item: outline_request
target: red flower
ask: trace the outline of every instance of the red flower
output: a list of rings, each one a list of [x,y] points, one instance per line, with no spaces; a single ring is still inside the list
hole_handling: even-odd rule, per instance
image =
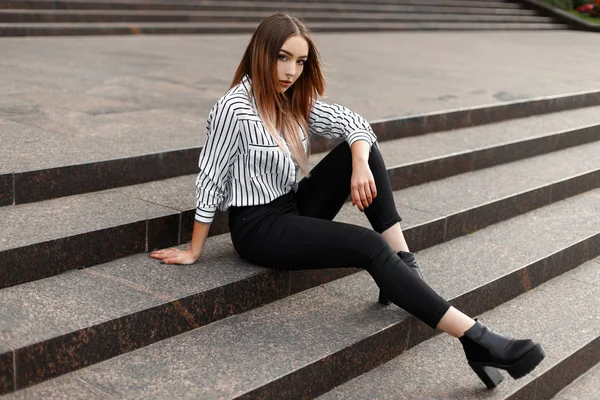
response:
[[[594,8],[595,6],[592,4],[585,4],[577,8],[577,11],[581,13],[587,13],[591,12]],[[594,0],[597,2],[595,3],[600,3],[600,0]]]

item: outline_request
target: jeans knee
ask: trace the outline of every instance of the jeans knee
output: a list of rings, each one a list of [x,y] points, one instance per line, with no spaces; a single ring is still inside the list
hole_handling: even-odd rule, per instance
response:
[[[381,235],[373,231],[370,231],[365,237],[359,250],[363,268],[369,272],[383,265],[392,257],[396,254],[393,250]]]

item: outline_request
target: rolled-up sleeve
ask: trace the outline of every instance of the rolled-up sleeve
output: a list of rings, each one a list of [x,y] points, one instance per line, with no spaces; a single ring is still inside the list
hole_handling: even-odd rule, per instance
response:
[[[372,146],[377,139],[368,121],[363,117],[340,105],[336,104],[331,105],[317,100],[314,104],[309,117],[309,132],[313,134],[330,138],[342,138],[351,146],[355,141],[363,140],[369,142]]]
[[[234,102],[216,103],[210,112],[207,122],[207,139],[199,158],[199,165],[200,171],[196,180],[196,207],[195,220],[204,223],[211,223],[219,206],[227,194],[227,189],[230,178],[230,167],[237,150],[239,139],[239,131]]]

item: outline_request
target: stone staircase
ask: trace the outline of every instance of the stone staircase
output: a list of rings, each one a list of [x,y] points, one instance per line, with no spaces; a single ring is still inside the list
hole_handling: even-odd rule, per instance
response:
[[[396,306],[383,307],[376,302],[378,290],[367,273],[358,269],[307,271],[274,271],[248,264],[237,257],[227,233],[227,214],[221,212],[213,225],[203,257],[193,266],[165,266],[149,258],[146,251],[189,242],[193,222],[195,165],[199,149],[193,148],[0,175],[0,285],[0,393],[7,399],[192,398],[196,399],[409,398],[550,398],[600,362],[600,94],[596,91],[440,112],[373,122],[386,163],[409,245],[418,255],[427,282],[456,306],[474,316],[479,315],[496,330],[511,335],[533,337],[544,345],[548,357],[533,374],[519,381],[507,381],[490,394],[468,368],[458,342],[434,332]],[[368,226],[366,219],[347,203],[337,220]],[[316,139],[313,165],[336,143]]]
[[[283,0],[54,0],[2,0],[0,4],[0,36],[99,35],[157,34],[238,33],[252,32],[256,26],[265,16],[277,11],[287,11],[305,20],[314,32],[372,31],[459,30],[532,30],[567,29],[568,25],[557,22],[551,15],[514,0],[328,0],[298,2]]]

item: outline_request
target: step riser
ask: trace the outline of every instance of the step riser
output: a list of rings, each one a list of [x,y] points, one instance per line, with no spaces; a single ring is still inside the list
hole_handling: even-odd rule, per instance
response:
[[[109,189],[196,173],[198,169],[198,160],[201,148],[186,149],[128,158],[34,171],[12,174],[14,178],[14,196],[11,203],[18,204],[28,203],[72,195]],[[1,175],[0,179],[4,178],[8,175]],[[12,185],[5,183],[10,186],[12,192]]]
[[[0,174],[0,206],[29,203],[39,201],[131,185],[196,173],[198,159],[201,148],[186,149],[136,157],[12,174]],[[592,106],[600,105],[600,92],[590,92],[565,96],[543,98],[432,114],[421,115],[373,122],[372,126],[380,142],[430,133],[482,125],[490,123]],[[330,151],[340,142],[318,137],[311,137],[312,153]]]
[[[161,27],[157,26],[137,26],[133,23],[129,26],[92,26],[88,25],[79,27],[75,26],[63,27],[57,25],[39,26],[31,26],[15,24],[4,24],[0,29],[0,36],[9,37],[38,36],[75,36],[98,35],[127,35],[180,34],[242,34],[254,32],[256,26],[238,26],[208,27],[196,26],[192,27],[178,26]],[[569,29],[569,26],[550,23],[545,24],[525,23],[443,23],[400,23],[392,25],[388,23],[373,23],[368,25],[354,26],[352,24],[344,26],[312,26],[310,31],[327,33],[358,32],[377,32],[392,31],[396,32],[411,31],[436,31],[440,30],[459,31],[500,30],[544,30]]]
[[[60,9],[105,10],[190,10],[207,9],[211,7],[219,7],[219,1],[199,3],[174,3],[164,2],[160,3],[120,2],[88,2],[66,1],[45,1],[26,0],[22,1],[0,1],[0,9]],[[305,2],[303,7],[327,7],[331,2],[336,4],[332,8],[344,7],[348,9],[357,9],[353,5],[363,6],[359,8],[369,7],[374,9],[380,7],[384,8],[419,7],[460,8],[487,9],[519,10],[523,8],[518,4],[497,2],[492,3],[461,1],[430,1],[408,0],[384,3],[374,2],[343,2],[339,1],[333,2],[322,1],[316,2]],[[254,9],[262,5],[256,3],[269,4],[269,0],[265,2],[244,1],[239,3],[236,7],[248,7]],[[272,5],[270,9],[283,4],[287,7],[300,7],[294,2],[277,1],[278,5]]]
[[[494,224],[526,213],[533,210],[596,188],[600,187],[600,170],[589,173],[524,192],[517,195],[447,216],[444,218],[421,225],[415,226],[405,231],[405,235],[410,248],[419,251],[474,232],[485,228]]]
[[[236,399],[293,398],[314,398],[355,377],[399,355],[408,348],[424,341],[431,337],[433,331],[415,318],[411,317],[381,332],[326,358],[302,368],[242,396]],[[555,277],[600,254],[600,235],[595,235],[571,247],[530,265],[526,266],[491,283],[478,288],[450,301],[452,305],[472,316],[491,309],[526,292]],[[479,293],[468,301],[464,300],[469,297],[473,297],[474,292]]]
[[[499,146],[438,158],[432,160],[395,167],[388,170],[388,174],[393,188],[397,190],[448,177],[489,167],[540,155],[574,146],[578,143],[583,144],[600,140],[600,125],[574,131],[564,132]]]
[[[508,399],[515,400],[525,398],[529,399],[533,398],[541,400],[551,399],[559,392],[586,372],[600,362],[600,338],[597,338],[585,346],[556,365],[549,371],[538,377],[515,393]]]
[[[340,4],[332,5],[317,3],[313,5],[303,3],[299,4],[292,3],[281,6],[276,4],[270,5],[253,4],[237,5],[225,3],[218,3],[198,6],[188,5],[177,6],[173,4],[157,5],[150,6],[143,3],[121,4],[115,4],[105,8],[96,7],[97,3],[89,3],[90,7],[59,7],[53,8],[51,3],[48,7],[16,7],[0,8],[0,10],[18,10],[21,15],[25,11],[34,11],[41,14],[58,11],[68,11],[80,13],[96,13],[100,11],[171,12],[181,12],[185,13],[203,11],[238,12],[243,9],[249,12],[260,12],[271,13],[279,11],[286,11],[294,14],[327,12],[348,13],[362,13],[386,15],[419,13],[436,14],[484,15],[503,15],[524,16],[539,15],[537,11],[533,10],[510,8],[492,8],[421,6],[372,6],[353,6],[346,4]]]
[[[148,15],[125,14],[117,15],[112,14],[98,15],[91,14],[53,13],[0,13],[0,23],[129,23],[148,23],[152,22],[163,23],[172,22],[176,23],[197,22],[228,22],[232,23],[241,22],[246,23],[253,22],[257,24],[270,13],[261,13],[257,15],[246,15],[234,16],[227,12],[216,15]],[[348,14],[341,14],[337,13],[324,13],[316,14],[298,13],[298,16],[305,19],[309,25],[314,22],[371,22],[375,23],[400,22],[418,23],[451,22],[472,22],[477,23],[481,22],[500,23],[551,23],[553,18],[536,16],[471,15],[449,14],[401,14],[397,15],[383,14],[379,16],[369,16],[358,13]]]
[[[14,184],[15,180],[14,178],[14,174],[4,174],[0,176],[0,206],[5,206],[14,204]]]
[[[16,351],[15,356],[18,371],[17,388],[24,388],[40,382],[136,349],[166,338],[248,310],[276,300],[357,272],[356,268],[313,271],[281,271],[267,270],[256,276],[234,284],[178,300],[116,320]],[[567,271],[600,254],[600,233],[535,262],[523,268],[453,300],[452,304],[471,315],[479,314],[523,293]],[[530,198],[538,198],[537,204],[525,203],[527,210],[522,210],[526,195],[520,195],[506,201],[514,212],[503,215],[490,212],[494,205],[479,213],[483,216],[479,228],[498,222],[500,218],[513,216],[564,198],[564,186],[571,188],[570,179],[534,190]],[[444,236],[443,228],[452,218],[458,225],[471,211],[450,215],[447,222],[442,219],[406,230],[407,240],[415,252],[442,242],[439,238]],[[400,350],[411,347],[432,336],[434,332],[415,319],[411,324],[410,340]],[[281,386],[296,388],[303,385],[292,385],[285,379],[273,388],[261,389],[256,398],[270,397],[262,390],[285,390]],[[353,366],[364,365],[371,369],[384,362],[390,358],[377,358],[371,362],[352,363]],[[405,322],[381,334],[386,338],[396,338],[395,329],[405,330]],[[588,175],[582,175],[581,181],[600,183],[600,171],[596,171],[592,180]],[[400,354],[393,351],[367,351],[371,356],[375,354],[394,356]],[[432,237],[433,233],[438,233],[438,239],[410,242],[412,238]],[[366,340],[366,351],[379,341],[376,337]],[[366,371],[358,370],[338,384]],[[202,316],[192,322],[185,315]],[[354,360],[360,348],[350,350]],[[329,361],[324,361],[314,367],[320,369],[322,364],[329,365]],[[10,359],[9,355],[0,356],[0,361]],[[558,198],[554,199],[552,194],[557,188]],[[293,382],[305,376],[288,378]],[[45,355],[43,361],[36,358],[41,354]],[[54,365],[52,370],[41,366]],[[9,365],[0,365],[0,371]],[[221,301],[227,298],[226,307]],[[316,395],[332,388],[325,388]],[[461,230],[453,229],[454,235]],[[202,310],[212,310],[209,314]]]
[[[149,249],[162,248],[189,241],[193,227],[193,210],[188,210],[181,214],[177,213],[151,221],[146,226],[142,222],[77,236],[5,251],[0,253],[5,260],[1,273],[5,287],[49,276],[72,269],[86,267],[143,251]],[[408,165],[388,168],[388,174],[393,189],[397,190],[447,177],[562,149],[600,139],[600,126],[594,126],[589,128],[559,133],[512,144],[498,146],[473,152],[464,153]],[[211,235],[228,232],[228,219],[224,213],[218,213],[219,216],[211,226]],[[106,243],[107,241],[114,242],[117,256],[112,256],[109,250],[110,246],[100,247],[93,251],[88,250],[94,247],[94,243]],[[27,276],[22,273],[17,273],[23,262],[29,265]],[[87,249],[86,254],[77,254],[79,249]],[[60,254],[55,258],[49,257],[49,254]],[[186,221],[183,227],[181,221]]]
[[[176,213],[146,222],[142,221],[117,227],[0,252],[0,256],[4,260],[0,270],[1,287],[6,287],[54,275],[68,270],[87,267],[144,251],[176,245],[190,240],[193,227],[193,210],[187,210],[182,213]],[[451,176],[554,151],[600,139],[600,125],[573,131],[569,131],[530,140],[432,160],[403,166],[388,168],[388,175],[393,189],[396,190]],[[461,232],[467,234],[473,225],[466,220],[460,218],[461,229],[451,224],[448,232],[438,236],[424,235],[414,236],[422,242],[426,237],[433,243],[439,243]],[[574,192],[580,193],[595,187],[600,183],[597,172],[583,178],[577,179],[570,183]],[[228,219],[226,213],[220,213],[211,226],[210,235],[228,232]],[[496,212],[492,215],[513,215],[499,205],[487,205]],[[471,212],[485,215],[487,210]],[[28,265],[26,272],[22,271],[22,265]]]

